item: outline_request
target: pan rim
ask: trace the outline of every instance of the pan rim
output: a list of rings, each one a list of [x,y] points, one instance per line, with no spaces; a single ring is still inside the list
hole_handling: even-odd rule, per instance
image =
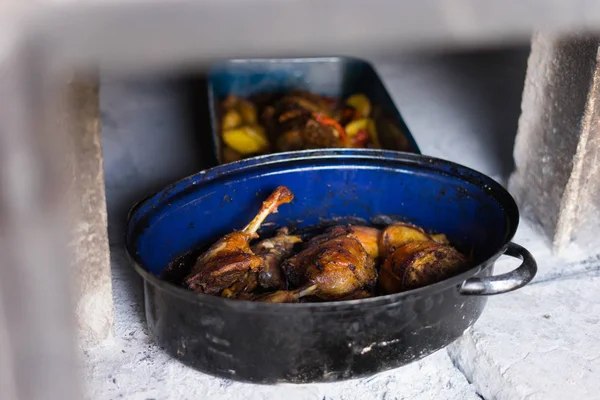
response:
[[[453,162],[425,155],[390,150],[360,149],[320,149],[278,153],[254,157],[214,167],[180,179],[136,204],[127,216],[125,248],[131,263],[138,274],[147,282],[159,289],[191,303],[199,303],[240,312],[263,312],[274,313],[306,310],[322,312],[350,311],[358,307],[363,308],[392,306],[403,301],[430,296],[452,287],[456,288],[457,292],[464,281],[490,267],[505,251],[515,234],[519,223],[519,212],[515,201],[508,191],[497,182],[483,173]],[[206,184],[221,180],[227,180],[228,176],[250,169],[279,164],[284,165],[299,161],[322,160],[330,160],[334,159],[346,161],[371,159],[380,163],[384,161],[424,166],[438,174],[452,176],[481,188],[481,183],[487,187],[486,191],[494,193],[489,195],[494,197],[506,215],[509,224],[503,245],[487,259],[459,274],[436,283],[404,292],[363,299],[325,302],[319,303],[267,303],[225,298],[194,292],[177,286],[163,280],[147,270],[135,255],[135,251],[130,247],[135,218],[149,202],[158,199],[164,200],[165,194],[174,195],[180,192],[174,189],[178,184],[201,176],[201,184]],[[482,182],[474,182],[475,178]]]

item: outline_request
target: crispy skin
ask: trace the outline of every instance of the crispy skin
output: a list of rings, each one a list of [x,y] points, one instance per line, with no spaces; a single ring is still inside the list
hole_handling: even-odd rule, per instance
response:
[[[223,237],[214,244],[203,254],[197,260],[190,274],[185,278],[185,282],[191,290],[208,294],[218,294],[226,289],[230,289],[225,295],[229,297],[235,295],[237,290],[247,290],[250,283],[243,283],[233,286],[238,282],[248,280],[248,273],[258,273],[263,260],[252,251],[249,244],[251,240],[258,237],[257,230],[268,215],[277,211],[277,207],[283,204],[288,203],[293,199],[293,193],[287,188],[281,185],[264,201],[259,212],[249,224],[241,232],[233,232]]]
[[[379,256],[379,244],[381,232],[379,229],[373,228],[372,227],[353,225],[355,226],[350,226],[351,232],[358,240],[362,245],[365,249],[368,255],[374,259],[377,259]]]
[[[385,228],[382,232],[380,239],[379,249],[381,254],[384,258],[393,253],[395,249],[400,247],[407,243],[415,241],[430,241],[433,239],[422,228],[408,223],[396,223]]]
[[[252,247],[253,252],[261,258],[261,266],[258,275],[258,282],[262,288],[269,289],[283,289],[285,286],[285,281],[282,273],[280,267],[281,262],[292,255],[294,246],[302,241],[300,237],[292,235],[288,235],[288,229],[284,228],[279,230],[276,236],[262,241]]]
[[[285,281],[282,273],[280,269],[280,264],[283,260],[291,255],[295,244],[301,242],[301,238],[293,235],[288,235],[288,228],[281,228],[275,237],[263,240],[251,247],[252,252],[260,259],[260,267],[256,270],[250,270],[232,285],[222,291],[221,297],[246,299],[247,295],[253,291],[259,286],[266,289],[283,289],[285,286]]]
[[[352,293],[362,288],[373,287],[376,282],[377,274],[374,263],[358,240],[353,236],[349,228],[338,226],[321,235],[314,238],[308,243],[307,248],[283,262],[282,269],[291,285],[304,287],[317,286],[313,295],[324,300],[332,300]]]
[[[225,236],[213,245],[209,250],[199,257],[191,273],[186,279],[189,288],[195,291],[210,294],[219,294],[222,290],[231,286],[236,282],[243,279],[249,271],[257,272],[261,264],[261,259],[252,252],[250,248],[249,243],[256,235],[239,232],[234,232]]]
[[[258,275],[255,271],[249,270],[246,274],[229,287],[225,289],[221,292],[221,297],[230,298],[243,298],[245,294],[249,294],[258,287]]]
[[[455,274],[467,265],[467,258],[449,245],[428,241],[415,241],[406,244],[396,249],[385,261],[380,271],[379,284],[384,293],[395,293],[413,289],[435,283],[445,279]]]

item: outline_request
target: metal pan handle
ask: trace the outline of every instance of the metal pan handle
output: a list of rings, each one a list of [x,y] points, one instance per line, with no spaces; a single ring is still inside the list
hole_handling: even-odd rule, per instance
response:
[[[537,271],[537,265],[533,257],[528,250],[517,244],[510,242],[503,255],[514,257],[522,260],[521,266],[512,271],[501,275],[486,277],[473,277],[466,280],[462,285],[459,292],[464,295],[492,295],[506,293],[521,288],[530,282],[534,277]]]

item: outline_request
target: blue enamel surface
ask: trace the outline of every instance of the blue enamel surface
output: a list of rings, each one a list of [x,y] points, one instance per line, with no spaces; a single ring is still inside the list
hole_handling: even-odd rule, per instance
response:
[[[230,93],[240,97],[246,97],[259,93],[297,89],[306,90],[323,95],[343,98],[355,93],[364,93],[375,104],[381,106],[384,115],[394,121],[404,133],[412,148],[412,153],[421,154],[420,150],[379,76],[371,65],[363,60],[344,57],[273,59],[250,59],[232,60],[215,65],[208,74],[210,110],[213,139],[216,147],[215,151],[220,155],[220,138],[217,122],[217,106],[219,101]]]
[[[287,185],[295,195],[293,202],[280,207],[278,213],[268,217],[266,227],[280,226],[292,223],[300,227],[312,226],[334,218],[357,217],[368,221],[381,215],[414,223],[430,230],[446,233],[464,252],[474,248],[476,259],[483,261],[496,255],[512,239],[518,223],[518,212],[512,197],[498,184],[486,176],[455,164],[427,157],[389,151],[355,150],[318,150],[289,153],[283,153],[249,159],[217,167],[183,179],[151,197],[132,210],[128,226],[127,243],[129,251],[143,267],[157,275],[176,256],[198,245],[211,243],[220,236],[235,229],[241,229],[257,212],[262,202],[276,186]]]

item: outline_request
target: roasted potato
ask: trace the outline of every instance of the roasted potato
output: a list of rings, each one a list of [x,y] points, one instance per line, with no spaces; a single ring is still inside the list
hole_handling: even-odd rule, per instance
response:
[[[365,118],[369,116],[371,112],[371,105],[369,99],[363,94],[355,94],[347,98],[346,103],[347,104],[355,109],[358,118]]]
[[[406,223],[394,223],[396,224],[390,225],[383,230],[381,235],[379,245],[380,253],[385,257],[386,257],[395,251],[394,250],[408,243],[418,241],[430,241],[434,240],[420,227]]]
[[[237,108],[243,119],[245,124],[251,125],[255,125],[258,121],[257,112],[255,105],[249,101],[242,99],[240,99],[238,103]]]
[[[365,249],[368,255],[376,260],[379,256],[379,242],[381,231],[375,228],[364,226],[354,225],[350,227],[352,233],[359,241]]]
[[[362,148],[366,147],[368,143],[372,143],[373,147],[379,148],[380,146],[379,140],[376,129],[376,126],[373,120],[369,118],[362,118],[349,122],[344,129],[354,147],[358,148]]]
[[[245,155],[259,153],[267,150],[269,146],[269,143],[263,129],[257,125],[252,126],[243,126],[239,128],[230,129],[223,132],[223,139],[226,145],[242,155]]]

